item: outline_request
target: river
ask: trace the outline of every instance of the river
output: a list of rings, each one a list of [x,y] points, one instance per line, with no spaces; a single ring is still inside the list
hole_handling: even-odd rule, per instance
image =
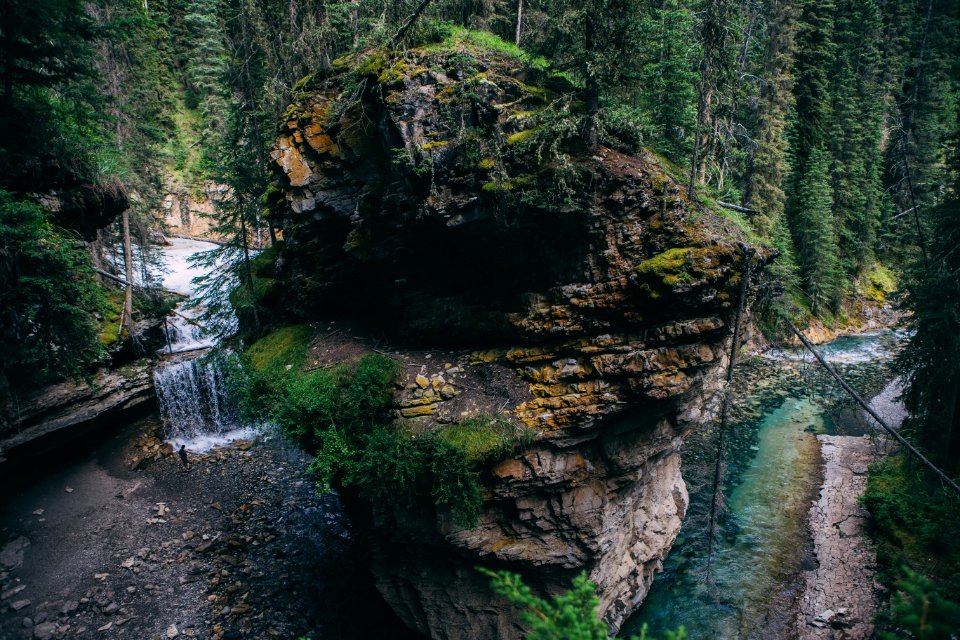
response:
[[[661,637],[664,631],[684,624],[691,638],[760,638],[787,637],[801,572],[813,561],[806,516],[821,482],[817,434],[861,435],[873,429],[860,409],[849,403],[836,384],[801,351],[773,351],[740,364],[734,379],[735,400],[729,433],[725,483],[720,502],[725,508],[717,528],[712,559],[707,557],[707,515],[712,494],[712,472],[716,446],[712,428],[688,437],[683,450],[684,475],[690,488],[691,503],[684,527],[641,609],[622,627],[623,634],[637,633],[647,623],[654,636]],[[826,358],[868,397],[879,393],[876,403],[896,422],[903,417],[895,400],[900,384],[892,379],[890,363],[908,336],[902,331],[886,330],[841,338],[820,348]]]

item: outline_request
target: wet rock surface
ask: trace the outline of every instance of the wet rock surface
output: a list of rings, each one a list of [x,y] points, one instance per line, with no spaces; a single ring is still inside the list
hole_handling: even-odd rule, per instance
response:
[[[89,381],[71,380],[47,386],[25,397],[5,401],[0,408],[0,462],[4,451],[11,452],[46,439],[69,438],[71,432],[80,430],[148,405],[155,398],[152,380],[153,360],[145,357],[115,369],[102,369],[95,372]]]
[[[357,559],[350,529],[335,495],[318,496],[306,471],[308,459],[276,440],[238,443],[203,455],[192,456],[186,469],[156,435],[155,424],[150,420],[135,424],[88,455],[6,493],[0,508],[0,637],[4,640],[39,638],[228,638],[369,637],[389,631],[396,638],[398,628]]]

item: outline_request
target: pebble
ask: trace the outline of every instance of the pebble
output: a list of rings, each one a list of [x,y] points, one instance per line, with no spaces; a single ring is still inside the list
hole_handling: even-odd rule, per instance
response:
[[[33,629],[33,636],[35,640],[50,640],[56,632],[57,628],[55,623],[49,622],[36,625]]]
[[[31,605],[31,601],[26,599],[23,599],[11,602],[9,606],[15,612],[19,611]]]
[[[28,617],[24,617],[22,621],[22,626],[26,628],[32,627],[33,625],[33,621],[32,619]]]
[[[106,615],[111,615],[117,612],[119,606],[116,602],[112,602],[102,609],[102,612]]]
[[[72,493],[74,490],[72,487],[68,486],[66,486],[64,490],[68,493]]]
[[[12,597],[16,595],[22,591],[26,588],[26,584],[22,584],[16,586],[5,589],[0,593],[0,600],[5,600]]]
[[[175,624],[171,624],[167,629],[165,634],[167,638],[171,639],[176,637],[180,634]]]

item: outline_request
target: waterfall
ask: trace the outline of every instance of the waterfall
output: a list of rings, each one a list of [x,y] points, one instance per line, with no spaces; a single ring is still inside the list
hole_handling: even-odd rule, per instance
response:
[[[204,356],[204,351],[216,346],[215,341],[207,334],[196,320],[200,314],[196,308],[186,308],[182,303],[175,313],[167,318],[166,328],[169,344],[161,351],[172,359],[158,367],[154,374],[154,382],[167,439],[176,448],[185,445],[188,450],[201,452],[236,439],[247,438],[256,434],[254,429],[244,425],[228,399],[224,376],[219,359]],[[163,250],[166,261],[165,288],[189,294],[193,292],[192,279],[204,272],[188,258],[198,252],[213,248],[212,244],[193,240],[173,239],[171,248]]]
[[[177,313],[167,318],[165,329],[169,343],[168,352],[177,353],[214,347],[214,342],[205,332],[195,319],[197,315],[194,310],[186,310],[179,307]]]
[[[222,436],[239,428],[240,421],[228,401],[222,372],[215,359],[200,358],[182,360],[169,363],[157,370],[154,379],[161,412],[169,439],[182,443],[204,436]]]

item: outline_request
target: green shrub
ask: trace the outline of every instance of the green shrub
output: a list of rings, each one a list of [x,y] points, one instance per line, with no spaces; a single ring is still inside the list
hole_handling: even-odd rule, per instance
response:
[[[316,456],[311,467],[322,490],[338,484],[354,488],[382,516],[397,507],[406,509],[419,499],[432,498],[436,505],[450,510],[457,524],[475,526],[482,504],[481,465],[509,454],[519,444],[529,443],[532,433],[499,416],[478,416],[414,438],[403,423],[393,419],[393,386],[400,371],[398,363],[380,354],[368,354],[355,363],[303,372],[313,334],[306,324],[277,330],[255,343],[243,356],[230,358],[221,365],[228,373],[229,389],[245,417],[269,421]]]
[[[897,628],[896,632],[881,632],[882,640],[898,640],[907,633],[908,637],[924,640],[944,639],[954,637],[950,635],[960,629],[960,605],[944,597],[940,588],[930,580],[907,567],[901,567],[902,576],[896,581],[890,614],[893,625]]]
[[[364,437],[354,461],[345,461],[344,484],[356,486],[361,496],[381,511],[392,507],[409,508],[418,496],[423,494],[426,467],[425,452],[412,440],[393,426],[379,425]]]
[[[573,579],[572,589],[546,600],[535,596],[519,575],[505,571],[494,572],[483,568],[477,569],[491,578],[494,591],[514,604],[523,608],[522,620],[529,630],[525,636],[526,640],[609,640],[607,625],[597,616],[597,608],[600,603],[595,593],[596,587],[588,578],[585,572]],[[684,627],[672,632],[666,632],[666,640],[683,640],[687,637]],[[639,637],[633,635],[632,640],[655,640],[647,636],[645,625]]]
[[[917,638],[948,638],[946,631],[960,628],[960,552],[955,545],[956,531],[960,530],[960,511],[955,497],[947,492],[921,470],[908,464],[901,453],[889,457],[871,466],[867,486],[862,502],[874,519],[873,536],[877,543],[879,578],[892,592],[891,608],[880,617],[885,638],[903,637],[905,633]]]
[[[107,312],[104,290],[98,283],[87,252],[74,234],[54,225],[46,212],[34,203],[17,199],[0,188],[0,316],[4,317],[0,355],[0,392],[6,391],[4,378],[15,372],[9,382],[18,386],[85,374],[91,366],[103,357],[104,351],[94,314]]]
[[[463,526],[471,527],[476,525],[483,502],[482,489],[475,464],[471,464],[464,452],[449,444],[439,436],[428,439],[430,470],[432,477],[432,494],[435,498],[436,504],[450,509],[456,522]]]

